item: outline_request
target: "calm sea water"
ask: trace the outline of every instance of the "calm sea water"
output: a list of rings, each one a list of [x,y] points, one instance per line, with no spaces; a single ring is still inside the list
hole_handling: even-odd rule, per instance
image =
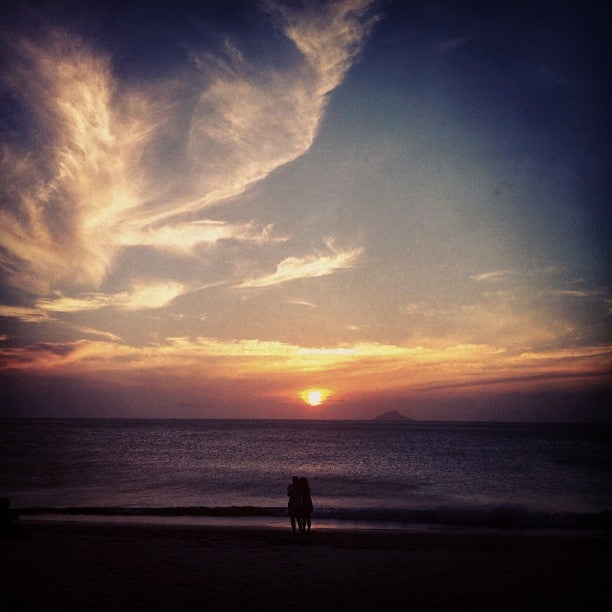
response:
[[[569,527],[592,526],[610,528],[612,503],[612,426],[601,425],[467,423],[190,420],[4,420],[0,421],[0,495],[9,496],[15,508],[95,508],[87,512],[140,513],[199,515],[208,512],[201,507],[221,507],[220,514],[282,515],[286,506],[286,487],[292,475],[309,477],[317,520],[388,521],[409,525],[414,523]]]

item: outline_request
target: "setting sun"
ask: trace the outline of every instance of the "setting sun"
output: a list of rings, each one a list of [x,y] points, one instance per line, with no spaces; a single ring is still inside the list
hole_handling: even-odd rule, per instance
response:
[[[311,406],[318,406],[322,404],[327,398],[330,395],[330,391],[326,389],[308,389],[301,392],[300,395],[301,399],[306,403]]]

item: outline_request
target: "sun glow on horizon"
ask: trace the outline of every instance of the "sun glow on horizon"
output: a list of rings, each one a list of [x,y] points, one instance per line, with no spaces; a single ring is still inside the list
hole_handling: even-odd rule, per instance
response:
[[[303,401],[307,404],[312,407],[320,406],[329,396],[331,392],[327,389],[314,388],[312,389],[307,389],[301,392],[300,391],[300,396]]]

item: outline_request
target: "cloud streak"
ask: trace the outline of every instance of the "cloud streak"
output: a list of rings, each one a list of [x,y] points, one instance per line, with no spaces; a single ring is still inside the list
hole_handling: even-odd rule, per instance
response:
[[[150,227],[131,233],[126,232],[121,235],[120,240],[122,244],[129,246],[152,246],[157,248],[180,252],[190,252],[195,246],[203,244],[214,245],[222,240],[232,240],[262,244],[270,242],[280,242],[287,241],[287,237],[274,237],[272,224],[262,228],[256,228],[252,223],[240,224],[230,224],[222,221],[205,220],[189,223],[180,223],[154,228]]]
[[[283,260],[278,264],[276,271],[270,274],[250,279],[238,284],[237,288],[243,289],[268,287],[300,279],[325,276],[342,269],[348,269],[354,266],[363,252],[361,248],[345,250],[338,250],[329,242],[328,247],[332,250],[331,254],[316,254],[301,258],[295,257],[290,257]]]
[[[477,282],[489,281],[494,282],[499,281],[507,277],[515,274],[514,270],[498,270],[489,272],[481,273],[470,276],[471,279]]]
[[[51,319],[47,312],[41,309],[18,306],[14,306],[0,305],[0,317],[16,319],[26,323],[41,323],[50,321]]]
[[[173,282],[153,283],[148,282],[137,284],[127,291],[114,294],[87,294],[79,298],[72,298],[59,295],[51,299],[38,299],[35,306],[44,311],[68,313],[112,308],[131,311],[162,308],[168,305],[177,297],[185,293],[187,289],[181,284]]]

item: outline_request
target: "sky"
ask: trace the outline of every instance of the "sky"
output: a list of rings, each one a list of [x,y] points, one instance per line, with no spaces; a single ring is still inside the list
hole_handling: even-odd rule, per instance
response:
[[[0,416],[66,417],[279,418],[367,419],[391,409],[416,419],[609,421],[611,363],[609,262],[610,258],[607,15],[591,2],[409,2],[388,0],[185,2],[54,1],[4,3],[0,11]]]

